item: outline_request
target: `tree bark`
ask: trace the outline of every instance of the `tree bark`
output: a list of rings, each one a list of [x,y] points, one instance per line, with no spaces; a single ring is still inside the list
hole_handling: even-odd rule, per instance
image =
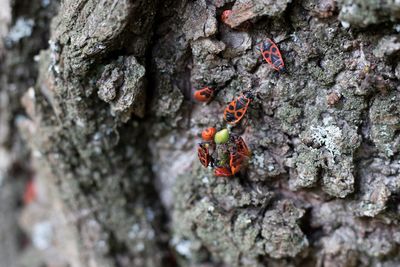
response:
[[[0,228],[10,229],[1,245],[8,248],[10,252],[0,251],[0,261],[9,266],[74,266],[399,266],[400,225],[399,221],[400,165],[399,149],[400,101],[400,5],[397,1],[329,0],[278,1],[274,0],[147,0],[66,0],[61,2],[34,0],[27,4],[16,0],[11,2],[12,20],[4,41],[1,79],[0,150],[0,197],[11,203],[0,202],[0,211],[8,215]],[[255,95],[243,122],[229,131],[242,135],[251,148],[252,155],[246,172],[231,178],[214,177],[213,172],[198,164],[196,148],[201,130],[210,126],[224,129],[223,110],[227,102],[246,89]],[[281,51],[288,72],[279,74],[262,59],[258,45],[268,38],[274,39]],[[193,89],[209,86],[218,89],[214,99],[207,105],[197,103],[192,99]],[[25,183],[32,178],[38,195],[32,203],[19,204]],[[24,245],[16,221],[31,240],[32,246]],[[225,22],[220,18],[224,10],[232,10]]]

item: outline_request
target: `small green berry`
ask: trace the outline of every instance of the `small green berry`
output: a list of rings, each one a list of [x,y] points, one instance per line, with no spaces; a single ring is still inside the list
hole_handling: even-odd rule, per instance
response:
[[[229,139],[229,131],[226,129],[224,129],[216,133],[214,139],[215,143],[219,144],[223,144],[227,142]]]

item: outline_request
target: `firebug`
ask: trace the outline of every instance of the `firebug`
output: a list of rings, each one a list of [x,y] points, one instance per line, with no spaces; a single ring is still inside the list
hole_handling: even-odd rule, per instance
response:
[[[247,145],[241,136],[235,136],[234,138],[234,142],[236,146],[238,153],[246,157],[250,157],[251,153]]]
[[[208,87],[204,87],[204,88],[197,90],[194,93],[194,99],[198,101],[199,102],[209,102],[212,98],[214,94],[215,90],[215,89]]]
[[[260,45],[260,49],[264,60],[276,70],[281,73],[286,72],[286,71],[282,57],[280,52],[277,46],[271,39],[267,38],[266,41],[262,42]]]
[[[234,125],[238,123],[244,116],[247,110],[250,103],[254,98],[253,94],[251,92],[247,91],[243,92],[240,96],[229,103],[224,112],[224,118],[228,124]]]
[[[201,135],[203,140],[207,142],[213,141],[214,139],[214,137],[216,133],[216,128],[212,127],[210,127],[202,131]]]
[[[213,160],[211,156],[210,157],[209,149],[208,145],[205,143],[200,143],[198,147],[198,157],[200,162],[203,166],[207,168],[211,162],[212,165]]]
[[[216,167],[214,171],[214,175],[218,177],[229,177],[233,175],[231,172],[231,170],[227,167]]]
[[[235,151],[230,152],[230,163],[229,163],[231,170],[231,172],[233,175],[240,171],[242,167],[244,160],[245,157],[239,153],[235,150]]]

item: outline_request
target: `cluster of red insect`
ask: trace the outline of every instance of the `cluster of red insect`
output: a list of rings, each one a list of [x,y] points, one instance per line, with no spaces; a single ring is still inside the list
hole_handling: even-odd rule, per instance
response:
[[[203,142],[198,145],[198,157],[201,163],[205,167],[210,166],[214,168],[214,175],[221,177],[229,177],[238,173],[247,162],[251,154],[249,149],[242,137],[235,135],[229,136],[227,142],[221,143],[217,145],[214,139],[216,131],[214,127],[206,128],[202,133]]]
[[[198,145],[198,157],[201,163],[205,167],[211,166],[215,168],[213,173],[217,176],[223,176],[228,177],[234,175],[240,171],[250,157],[250,151],[247,146],[242,137],[235,135],[230,136],[226,129],[226,140],[223,142],[218,142],[218,147],[215,139],[216,129],[213,127],[205,129],[202,133],[203,142]],[[230,102],[226,107],[224,111],[224,120],[231,125],[235,125],[239,123],[245,115],[250,104],[255,96],[249,91],[243,91],[240,96]],[[263,59],[276,70],[281,73],[286,71],[281,54],[277,46],[271,39],[268,39],[260,44],[260,49]],[[216,93],[216,89],[205,87],[195,91],[194,98],[200,102],[210,102]]]

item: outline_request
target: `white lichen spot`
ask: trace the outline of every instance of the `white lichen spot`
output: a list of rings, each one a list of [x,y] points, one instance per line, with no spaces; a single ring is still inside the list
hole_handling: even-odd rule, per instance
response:
[[[128,234],[128,238],[132,239],[136,238],[136,237],[139,233],[140,232],[140,228],[139,224],[134,224],[131,228],[131,229]]]
[[[86,127],[85,126],[85,124],[83,120],[79,118],[78,117],[76,121],[75,121],[77,126],[81,127],[82,128]]]
[[[176,143],[177,139],[177,137],[173,135],[171,136],[170,137],[168,141],[169,143],[173,145],[174,144]]]
[[[390,157],[394,155],[394,150],[393,152],[391,144],[385,144],[384,146],[384,150],[387,156],[388,155]]]
[[[254,153],[253,157],[252,158],[252,162],[258,167],[262,169],[264,168],[264,156],[265,155],[261,154]]]
[[[350,27],[350,23],[345,21],[341,21],[341,25],[344,26],[342,27],[346,29]]]
[[[334,38],[336,31],[336,29],[330,27],[326,29],[326,32],[329,39],[330,39]]]
[[[34,25],[34,21],[31,19],[23,18],[19,18],[16,22],[14,26],[10,29],[9,33],[6,39],[6,41],[8,45],[12,45],[19,42],[22,38],[30,36],[32,34],[32,30]]]
[[[342,132],[340,128],[333,124],[329,118],[325,118],[324,121],[324,126],[320,126],[314,127],[315,126],[310,127],[312,139],[317,143],[324,146],[331,153],[333,157],[341,155],[340,146],[341,148],[341,142],[343,138]]]
[[[135,249],[137,252],[140,252],[144,250],[145,248],[145,244],[144,246],[143,242],[140,242],[136,244]]]
[[[98,132],[96,132],[93,136],[93,141],[97,142],[101,140],[102,136],[102,133]]]
[[[147,232],[147,237],[149,240],[153,240],[155,236],[155,231],[151,229]]]
[[[103,50],[107,47],[103,44],[98,44],[97,47],[98,50]]]
[[[268,167],[268,171],[270,171],[270,172],[274,170],[275,170],[275,166],[271,164],[269,165],[268,165],[267,169]]]
[[[31,87],[28,89],[28,93],[29,99],[30,97],[33,101],[35,98],[35,92],[33,87]]]
[[[297,43],[298,41],[299,43],[299,39],[295,31],[294,34],[293,32],[290,36],[292,37],[293,42]]]
[[[100,240],[96,243],[96,247],[99,251],[103,251],[105,252],[108,246],[107,247],[107,242],[104,240]]]
[[[45,250],[51,246],[52,232],[52,227],[51,223],[47,221],[43,221],[34,225],[33,229],[32,240],[34,246],[41,250]]]
[[[182,240],[175,245],[176,251],[180,254],[189,258],[191,257],[191,241],[187,240]]]
[[[50,59],[51,63],[49,65],[49,71],[53,71],[57,74],[60,74],[60,68],[58,64],[59,60],[59,54],[61,50],[60,45],[56,42],[52,40],[50,40],[48,41],[49,45],[50,55]]]
[[[33,150],[32,153],[33,157],[38,158],[42,157],[42,154],[39,150],[35,149],[37,150]]]
[[[202,182],[205,184],[209,184],[209,179],[206,175],[204,178],[203,176]]]
[[[155,215],[154,211],[150,208],[146,208],[145,211],[147,220],[149,221],[153,221],[155,217]]]
[[[53,68],[56,73],[59,74],[60,72],[60,67],[58,65],[54,65],[54,68]]]
[[[216,209],[212,206],[209,206],[208,209],[209,212],[212,212]]]

